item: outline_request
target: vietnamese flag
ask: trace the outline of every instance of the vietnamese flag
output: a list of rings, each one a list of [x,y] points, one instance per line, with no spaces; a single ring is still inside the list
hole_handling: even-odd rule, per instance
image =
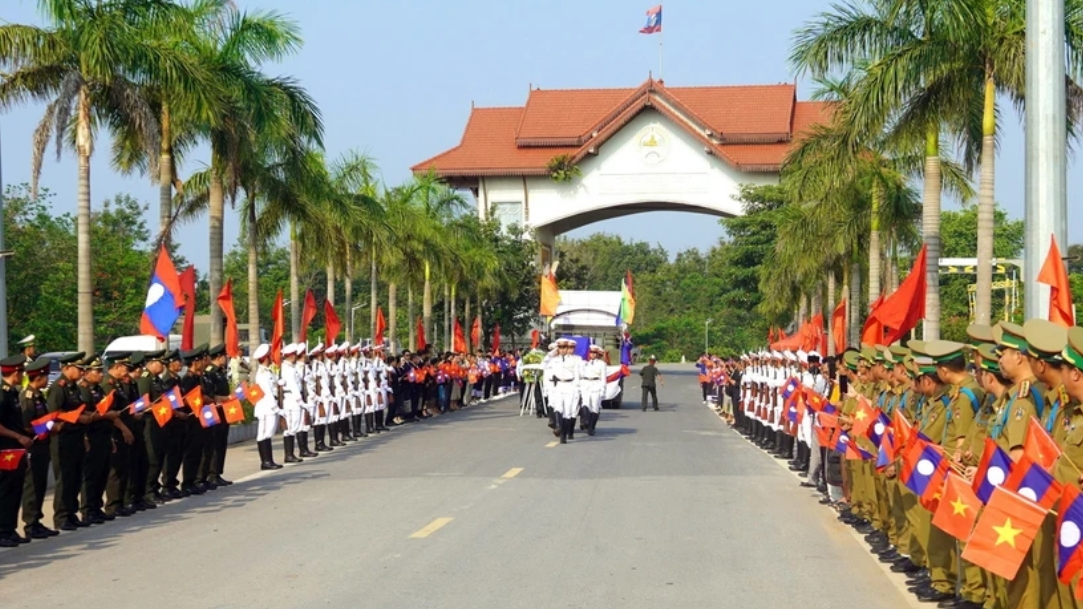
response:
[[[168,399],[160,399],[154,406],[152,409],[152,413],[159,427],[163,428],[173,419],[173,409]]]
[[[234,397],[239,400],[243,400],[247,399],[253,405],[257,403],[265,397],[265,393],[261,387],[257,384],[250,385],[243,382],[234,391]]]
[[[184,396],[184,399],[193,412],[197,412],[198,413],[203,405],[203,400],[202,387],[197,385],[189,393]]]
[[[1024,455],[1034,462],[1040,465],[1048,472],[1052,472],[1057,459],[1061,456],[1062,452],[1055,442],[1033,415],[1028,424],[1024,444]]]
[[[184,271],[180,273],[178,280],[185,299],[184,306],[184,320],[182,328],[182,335],[181,350],[191,350],[194,346],[194,324],[196,312],[196,271],[194,266],[190,266]]]
[[[226,318],[225,333],[225,340],[226,352],[229,357],[238,357],[241,353],[239,343],[239,334],[233,300],[232,289],[232,280],[229,279],[218,295],[216,300],[223,313]]]
[[[1002,487],[998,487],[993,492],[970,537],[962,554],[961,558],[1008,580],[1014,579],[1045,517],[1047,511],[1036,504]]]
[[[1068,328],[1075,325],[1072,297],[1066,268],[1058,247],[1055,236],[1051,236],[1051,242],[1047,256],[1037,277],[1037,281],[1050,286],[1050,300],[1048,314],[1048,320]]]
[[[331,346],[337,340],[337,336],[341,328],[341,323],[330,300],[325,300],[324,308],[326,333],[325,340],[325,346]]]
[[[103,416],[110,410],[115,398],[115,390],[113,390],[96,405],[96,410],[99,415]]]
[[[844,352],[847,346],[846,333],[847,306],[848,302],[844,297],[840,302],[833,312],[831,320],[832,326],[832,336],[835,346],[836,353],[840,354]]]
[[[482,332],[480,316],[476,316],[473,322],[470,336],[471,344],[475,351],[481,350],[481,336]]]
[[[425,333],[425,330],[423,322],[423,317],[419,316],[416,323],[416,343],[418,352],[426,349],[428,345]]]
[[[309,288],[306,292],[302,314],[300,334],[300,341],[307,344],[307,332],[310,324],[317,314],[318,310],[314,294]]]
[[[491,343],[491,349],[494,353],[499,352],[500,348],[501,339],[500,328],[499,324],[495,324],[493,330],[492,338]]]
[[[1051,509],[1062,492],[1062,485],[1056,481],[1050,473],[1024,455],[1014,466],[1011,474],[1003,486],[1040,505],[1047,510]]]
[[[1083,555],[1080,551],[1083,534],[1083,499],[1078,488],[1074,485],[1065,485],[1060,501],[1057,528],[1058,559],[1057,563],[1058,579],[1065,584],[1069,584],[1074,577],[1083,571]],[[1077,592],[1081,586],[1076,586]]]
[[[245,421],[245,414],[242,406],[240,400],[233,398],[222,404],[222,406],[225,418],[228,423],[239,423]]]
[[[870,304],[870,313],[863,327],[861,341],[863,343],[875,346],[882,344],[886,344],[883,339],[884,331],[882,323],[876,318],[875,314],[877,310],[884,302],[884,296],[881,294],[877,299]]]
[[[897,446],[899,450],[903,450],[907,448],[913,436],[913,429],[911,424],[902,412],[901,408],[894,410],[893,417],[893,428],[898,437]]]
[[[281,366],[282,362],[282,349],[285,332],[284,307],[283,294],[281,289],[278,289],[272,311],[272,338],[270,348],[272,361],[277,365]]]
[[[879,410],[873,407],[864,396],[858,396],[857,405],[852,416],[853,420],[852,431],[854,436],[860,437],[866,435],[869,429],[878,419]]]
[[[59,412],[57,415],[57,419],[69,423],[74,424],[78,423],[79,418],[85,410],[86,406],[85,403],[74,410],[63,412]]]
[[[384,344],[384,333],[387,327],[386,320],[381,306],[377,306],[377,311],[374,340],[375,346],[380,346]]]
[[[949,473],[944,484],[941,501],[933,517],[932,524],[953,537],[964,542],[968,539],[982,507],[981,503],[967,482],[957,474]]]
[[[8,449],[6,450],[0,450],[0,471],[15,471],[18,467],[27,450],[23,449]]]
[[[466,353],[466,343],[463,329],[458,319],[454,320],[453,344],[452,351],[458,354],[462,354]]]

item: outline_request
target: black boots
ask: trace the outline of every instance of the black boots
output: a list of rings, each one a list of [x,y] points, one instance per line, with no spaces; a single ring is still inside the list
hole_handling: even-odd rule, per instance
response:
[[[339,435],[341,428],[339,420],[328,424],[327,428],[329,436],[329,446],[334,447],[341,447],[346,445],[339,439]]]
[[[352,415],[344,415],[343,417],[338,423],[340,431],[340,437],[343,442],[353,442],[358,440],[359,436],[355,437],[355,433],[351,428],[353,422],[352,419]]]
[[[375,429],[377,433],[390,430],[391,429],[385,426],[385,420],[386,410],[379,410],[374,413],[375,423]]]
[[[271,439],[267,439],[257,442],[257,445],[261,461],[261,470],[274,470],[281,469],[283,466],[276,464],[273,460],[273,451],[271,443]]]
[[[592,413],[588,413],[589,418],[589,422],[588,426],[587,431],[588,436],[595,436],[595,431],[596,425],[600,416],[599,413],[594,413],[590,412]]]
[[[327,430],[327,425],[315,425],[315,438],[316,442],[315,449],[317,452],[328,452],[334,450],[325,443],[326,432]]]
[[[304,461],[294,454],[295,446],[295,438],[292,436],[283,436],[284,458],[284,463],[299,463]]]
[[[375,413],[368,413],[363,415],[364,425],[366,432],[370,434],[377,433],[377,428],[375,422]]]
[[[568,439],[569,425],[569,420],[574,425],[574,419],[566,419],[559,415],[557,415],[558,429],[553,432],[559,435],[559,440],[561,444],[566,444]]]
[[[297,434],[300,452],[300,457],[307,458],[316,457],[317,453],[310,451],[308,441],[308,431],[302,431]]]

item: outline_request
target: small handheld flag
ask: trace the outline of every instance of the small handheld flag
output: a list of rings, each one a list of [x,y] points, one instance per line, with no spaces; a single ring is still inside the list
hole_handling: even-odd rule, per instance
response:
[[[938,449],[935,445],[920,443],[911,448],[909,461],[912,467],[905,482],[906,486],[917,495],[927,501],[940,489],[948,471],[950,463]]]
[[[0,450],[0,471],[13,471],[17,469],[26,451],[25,449],[9,449],[7,450]]]
[[[247,400],[253,405],[257,403],[265,397],[265,393],[261,387],[257,384],[250,385],[246,383],[241,383],[234,391],[234,396],[239,400]]]
[[[132,415],[140,414],[149,409],[150,405],[149,395],[145,394],[130,405],[130,411]]]
[[[1074,485],[1065,485],[1060,501],[1057,528],[1058,561],[1057,565],[1059,581],[1067,585],[1078,573],[1083,572],[1083,555],[1080,551],[1083,537],[1083,497]]]
[[[999,448],[992,439],[986,438],[984,451],[972,484],[975,492],[979,499],[984,503],[988,502],[995,488],[1002,485],[1007,480],[1013,469],[1013,462],[1009,455]]]
[[[203,405],[202,386],[196,386],[184,396],[184,400],[192,410],[194,412],[198,413]]]
[[[239,399],[234,398],[223,403],[222,407],[225,414],[225,418],[228,423],[238,423],[245,420],[245,414]]]
[[[168,400],[163,398],[156,403],[151,412],[160,428],[165,427],[173,418],[173,408]]]
[[[57,413],[57,419],[61,421],[73,424],[78,423],[78,420],[86,408],[85,403],[74,410]]]
[[[178,386],[174,386],[171,390],[163,395],[159,402],[166,402],[173,411],[184,406],[184,399]]]
[[[115,396],[115,390],[113,390],[95,406],[98,414],[103,416],[111,409]]]
[[[31,421],[31,423],[34,433],[39,436],[45,436],[55,427],[55,421],[60,413],[53,412]]]
[[[1024,455],[1028,457],[1035,463],[1039,464],[1047,471],[1051,472],[1057,460],[1061,456],[1062,452],[1055,442],[1046,431],[1038,420],[1032,416],[1027,427],[1024,443]]]
[[[646,24],[639,31],[640,33],[647,34],[654,34],[662,31],[662,5],[658,5],[648,10],[646,14],[647,16]]]
[[[222,422],[217,412],[217,409],[214,404],[206,403],[199,410],[199,419],[201,424],[204,428],[211,427]]]
[[[965,542],[969,537],[977,518],[982,505],[967,482],[955,473],[949,473],[944,484],[943,496],[933,517],[932,524],[955,538]]]
[[[997,488],[992,491],[990,499],[973,530],[961,557],[965,560],[985,569],[1008,580],[1013,580],[1029,550],[1047,512],[1036,504],[1004,488]]]
[[[1052,475],[1025,455],[1014,465],[1013,472],[1003,486],[1034,502],[1046,509],[1051,509],[1056,501],[1062,495],[1062,485],[1054,480]]]

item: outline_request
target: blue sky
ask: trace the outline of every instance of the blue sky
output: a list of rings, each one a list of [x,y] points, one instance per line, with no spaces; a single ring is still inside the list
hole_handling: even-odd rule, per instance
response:
[[[409,166],[457,144],[472,105],[522,105],[530,85],[552,88],[637,86],[659,68],[658,37],[637,34],[654,0],[461,0],[457,1],[237,0],[245,10],[273,10],[287,14],[300,25],[306,44],[298,55],[265,70],[298,77],[320,104],[327,128],[326,143],[329,158],[354,148],[375,156],[385,181],[393,185],[409,178]],[[786,61],[793,31],[831,3],[821,0],[763,0],[747,3],[674,0],[665,3],[665,81],[672,86],[793,82],[794,76]],[[706,248],[716,242],[722,231],[713,218],[697,214],[655,212],[597,223],[570,233],[577,237],[601,230],[660,244],[672,253],[688,247]],[[1001,110],[1006,117],[997,165],[996,197],[1014,219],[1023,217],[1023,135],[1019,117],[1005,104]],[[3,149],[3,176],[6,183],[29,181],[31,133],[41,117],[42,107],[19,107],[0,115]],[[146,177],[123,177],[109,169],[107,134],[101,134],[92,166],[92,196],[95,205],[121,191],[157,205],[157,189]],[[57,212],[75,212],[76,166],[69,152],[58,162],[53,154],[46,159],[42,183],[56,193]],[[205,273],[207,256],[204,221],[186,226],[179,235],[182,253]],[[1083,241],[1081,215],[1072,203],[1083,191],[1077,157],[1069,168],[1069,241]],[[38,23],[35,0],[3,0],[0,21]],[[195,154],[182,169],[183,176],[202,168],[206,154]],[[239,221],[232,215],[226,221],[227,245],[235,242]],[[798,81],[798,96],[805,100],[813,93],[808,82]],[[152,208],[149,223],[157,224]]]

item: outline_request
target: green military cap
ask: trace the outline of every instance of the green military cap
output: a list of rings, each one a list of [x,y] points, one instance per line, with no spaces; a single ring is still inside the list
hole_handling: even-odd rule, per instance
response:
[[[172,350],[168,350],[163,353],[161,357],[161,361],[167,364],[173,361],[180,360],[180,354],[179,350],[174,349]]]
[[[912,355],[906,355],[902,360],[902,364],[906,370],[910,377],[918,377],[921,373]]]
[[[180,358],[184,364],[188,364],[192,363],[196,361],[202,357],[202,352],[198,349],[194,349],[187,351],[182,351],[178,354]]]
[[[892,364],[896,361],[889,347],[881,345],[877,347],[877,361]]]
[[[1077,327],[1070,328],[1067,332],[1067,343],[1062,353],[1064,361],[1078,369],[1083,370],[1083,328]]]
[[[852,370],[857,370],[859,366],[859,362],[860,356],[857,351],[846,351],[843,356],[843,362],[846,367]]]
[[[129,363],[130,368],[139,368],[144,366],[146,361],[146,355],[142,352],[135,352],[130,356]]]
[[[81,367],[81,363],[86,354],[83,352],[76,352],[60,357],[58,361],[62,367],[74,366]]]
[[[166,352],[165,350],[157,350],[155,351],[149,351],[144,354],[146,361],[162,361]]]
[[[215,358],[225,354],[225,344],[218,344],[210,348],[209,348],[207,353],[210,358]]]
[[[1062,353],[1067,343],[1067,329],[1059,325],[1044,319],[1033,319],[1026,321],[1023,327],[1028,348],[1027,349],[1028,354],[1036,358],[1048,361],[1057,362],[1063,361]]]
[[[860,352],[859,357],[860,360],[863,360],[871,364],[875,362],[877,358],[877,350],[873,347],[863,345]]]
[[[923,353],[926,347],[926,342],[922,340],[909,340],[907,347],[911,350],[912,354]]]
[[[937,340],[926,343],[925,348],[925,353],[932,358],[933,362],[938,364],[961,358],[966,345],[953,341]]]
[[[977,346],[981,344],[995,344],[992,327],[984,324],[970,324],[965,331],[970,340],[972,345]]]
[[[1009,348],[1015,349],[1024,352],[1028,352],[1028,345],[1025,336],[1024,328],[1016,324],[1005,321],[1001,321],[992,329],[993,337],[998,349]]]
[[[19,354],[0,360],[0,373],[5,374],[12,374],[22,369],[26,361],[26,356]]]
[[[103,363],[101,357],[96,354],[91,354],[82,361],[82,367],[88,370],[103,370]]]
[[[202,343],[194,348],[193,351],[197,353],[199,357],[203,357],[207,355],[209,350],[209,343]]]
[[[1000,371],[999,360],[994,345],[990,343],[984,343],[975,348],[979,356],[979,367],[983,370],[999,373]]]
[[[50,365],[50,361],[48,358],[40,357],[25,365],[25,371],[31,378],[48,374],[48,370]]]
[[[890,346],[889,350],[893,356],[895,362],[901,362],[903,358],[912,354],[909,348],[901,346]]]
[[[129,352],[116,352],[109,355],[106,359],[110,367],[120,364],[129,365],[132,354]]]

